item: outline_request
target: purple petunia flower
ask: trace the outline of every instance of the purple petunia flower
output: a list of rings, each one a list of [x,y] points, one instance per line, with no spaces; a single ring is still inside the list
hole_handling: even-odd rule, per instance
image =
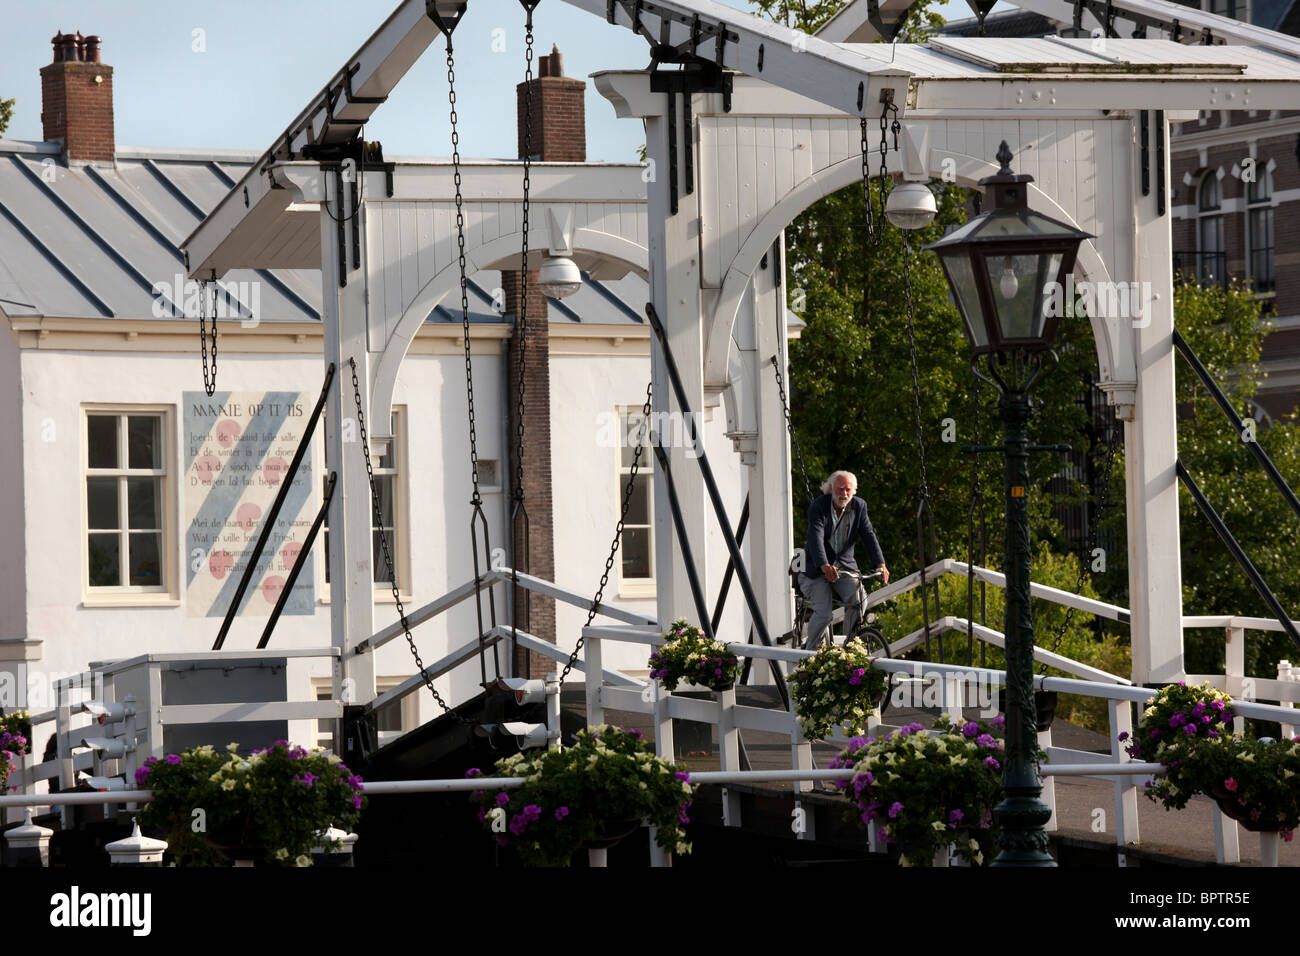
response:
[[[1194,723],[1188,723],[1184,728],[1185,733],[1191,735],[1195,735],[1197,732],[1197,725]]]
[[[554,812],[554,816],[557,821],[563,820],[570,812],[568,806],[560,806]]]
[[[682,782],[689,782],[690,778],[689,773],[680,771],[674,773],[674,778]]]
[[[469,778],[483,775],[482,772],[478,767],[473,767],[466,771],[465,776],[467,778]]]
[[[861,679],[857,676],[853,676],[848,679],[848,683],[851,685],[858,685],[861,683]]]
[[[1000,764],[994,757],[990,756],[985,758],[983,762],[984,766],[994,770],[1000,769]]]
[[[989,748],[995,746],[996,741],[990,734],[981,734],[976,740],[976,742],[979,746]]]
[[[891,806],[888,812],[888,816],[892,819],[897,817],[899,813],[903,810],[903,803],[896,801]]]
[[[1119,734],[1117,739],[1120,741],[1128,740],[1130,736],[1129,732],[1125,731]]]
[[[963,810],[957,809],[953,809],[949,815],[949,823],[954,825],[962,820],[964,816]]]
[[[137,784],[144,784],[151,772],[152,766],[141,766],[136,769],[135,774],[135,780]]]
[[[972,721],[973,722],[968,722],[962,726],[961,731],[964,736],[968,738],[976,737],[981,732],[978,724]]]
[[[171,765],[176,765],[182,763],[182,757],[177,754],[167,754],[165,758],[166,762]]]
[[[362,798],[359,794],[353,797],[353,803],[354,809],[358,809],[358,810],[362,808]]]
[[[991,725],[995,727],[1001,727],[1005,725],[1005,717],[999,714],[990,721]]]
[[[498,807],[503,807],[509,804],[509,795],[504,791],[497,794],[495,802]]]

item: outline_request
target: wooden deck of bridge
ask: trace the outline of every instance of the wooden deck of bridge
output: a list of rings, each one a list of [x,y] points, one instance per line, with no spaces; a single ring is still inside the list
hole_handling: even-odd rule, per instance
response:
[[[1183,811],[1170,811],[1142,796],[1138,801],[1140,843],[1126,847],[1126,866],[1214,866],[1213,803],[1207,798],[1195,797]],[[1073,858],[1105,865],[1117,865],[1113,787],[1107,782],[1075,777],[1061,777],[1056,780],[1057,827],[1051,838]],[[788,831],[793,789],[790,783],[753,783],[732,787],[769,815],[780,814],[780,821],[755,819],[753,823],[765,832]],[[680,764],[697,771],[719,769],[716,728],[682,726],[679,720],[674,729]],[[751,769],[791,769],[789,738],[745,729],[741,734]],[[1053,746],[1109,754],[1109,742],[1101,734],[1058,720],[1053,724]],[[562,694],[562,720],[566,733],[585,725],[585,699],[582,684],[566,684]],[[641,730],[653,742],[654,728],[651,715],[606,709],[605,723]],[[935,710],[888,708],[884,715],[886,729],[916,721],[929,727],[939,713]],[[775,687],[737,687],[737,703],[758,707],[779,707]],[[804,804],[834,813],[850,806],[838,792],[825,791],[802,795]],[[1241,866],[1259,865],[1260,851],[1258,835],[1241,830],[1239,836]],[[1281,844],[1279,866],[1300,866],[1300,840]],[[839,748],[815,742],[813,749],[817,767],[825,769]],[[696,813],[718,814],[720,795],[706,792]]]

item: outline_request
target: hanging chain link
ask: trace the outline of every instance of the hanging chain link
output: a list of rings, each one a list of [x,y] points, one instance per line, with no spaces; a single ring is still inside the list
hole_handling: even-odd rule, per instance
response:
[[[463,724],[471,724],[475,722],[456,714],[444,700],[434,686],[432,678],[427,671],[414,641],[401,597],[398,579],[388,539],[384,526],[381,503],[377,488],[369,449],[367,429],[355,359],[349,357],[361,448],[363,454],[371,497],[375,529],[378,533],[386,571],[390,582],[393,597],[405,637],[423,680],[441,709]]]
[[[791,414],[784,387],[784,382],[777,356],[773,355],[770,360],[775,372],[778,391],[787,428],[796,462],[799,468],[806,495],[810,505],[815,500],[808,475],[793,427]]]
[[[865,116],[860,119],[860,139],[866,238],[867,242],[874,245],[878,240],[878,228],[875,218],[870,182],[871,177],[870,164],[870,151],[867,120]]]
[[[903,240],[903,279],[907,320],[907,332],[912,383],[912,391],[914,418],[917,440],[921,500],[928,505],[930,496],[928,486],[922,419],[917,351],[913,317],[914,309],[911,278],[911,242],[905,234]]]
[[[210,397],[215,394],[217,381],[217,358],[218,354],[216,309],[215,308],[215,292],[211,290],[213,280],[200,280],[199,285],[200,300],[199,307],[200,338],[202,357],[202,369],[205,392]],[[211,374],[209,379],[208,338],[206,323],[210,291],[214,300],[213,304],[211,338]]]
[[[460,165],[458,123],[456,104],[454,56],[450,36],[448,34],[446,54],[452,149],[453,175],[455,196],[459,283],[462,313],[463,339],[465,362],[472,487],[471,504],[477,508],[481,505],[476,437],[475,405],[472,372],[471,341],[466,270],[467,262],[465,247],[465,220],[463,208],[462,177]]]
[[[649,441],[649,428],[651,420],[651,398],[652,382],[647,387],[645,400],[642,411],[642,429],[638,431],[637,440],[630,471],[624,490],[620,514],[600,581],[584,626],[590,626],[598,611],[618,551],[632,496],[643,450]],[[586,638],[580,633],[577,643],[559,678],[559,686],[563,686],[564,680],[576,664]]]
[[[523,457],[524,431],[526,345],[528,326],[529,256],[529,231],[532,137],[532,94],[534,43],[532,7],[525,3],[526,18],[526,67],[524,85],[524,132],[522,202],[521,298],[519,303],[516,321],[518,333],[518,387],[517,392],[515,478],[514,498],[517,504],[524,499],[524,472]]]

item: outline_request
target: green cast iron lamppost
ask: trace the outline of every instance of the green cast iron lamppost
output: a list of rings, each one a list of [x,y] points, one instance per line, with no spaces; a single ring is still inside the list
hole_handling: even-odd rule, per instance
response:
[[[979,181],[987,189],[992,208],[928,247],[938,254],[975,353],[971,366],[981,378],[998,388],[1005,444],[994,449],[1005,452],[1006,516],[1005,549],[1006,589],[1005,654],[1007,664],[1006,747],[1003,771],[1004,800],[996,810],[1001,830],[995,866],[1055,866],[1043,828],[1051,813],[1040,799],[1042,787],[1037,765],[1037,725],[1033,686],[1033,628],[1030,582],[1031,547],[1027,507],[1028,453],[1044,448],[1028,445],[1029,390],[1043,369],[1042,360],[1056,334],[1055,310],[1046,309],[1045,293],[1052,282],[1062,283],[1074,265],[1078,247],[1090,235],[1027,208],[1028,176],[1014,174],[1010,167],[1012,156],[1005,140],[998,151],[999,173]],[[982,355],[986,360],[989,378],[975,368]]]

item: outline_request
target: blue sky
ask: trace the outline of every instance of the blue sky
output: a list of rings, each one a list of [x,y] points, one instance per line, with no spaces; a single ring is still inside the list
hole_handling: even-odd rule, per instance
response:
[[[18,100],[7,138],[41,140],[39,68],[52,61],[51,36],[60,31],[101,35],[103,61],[114,67],[116,137],[118,145],[264,150],[397,5],[397,0],[135,0],[43,0],[37,3],[8,4],[0,50],[0,97]],[[512,157],[516,155],[514,87],[523,77],[523,12],[517,0],[475,0],[455,35],[458,107],[463,157]],[[389,156],[440,156],[449,154],[448,102],[441,39],[415,65],[367,127],[366,139],[381,141]],[[535,13],[537,51],[542,54],[558,43],[567,75],[581,77],[602,69],[642,69],[649,61],[645,40],[558,0],[544,0]],[[645,135],[637,121],[616,119],[611,106],[589,87],[587,98],[588,159],[632,162]],[[953,19],[970,15],[966,3],[956,0],[940,10]],[[505,52],[493,52],[494,30],[505,30]],[[745,10],[742,0],[724,0]]]

